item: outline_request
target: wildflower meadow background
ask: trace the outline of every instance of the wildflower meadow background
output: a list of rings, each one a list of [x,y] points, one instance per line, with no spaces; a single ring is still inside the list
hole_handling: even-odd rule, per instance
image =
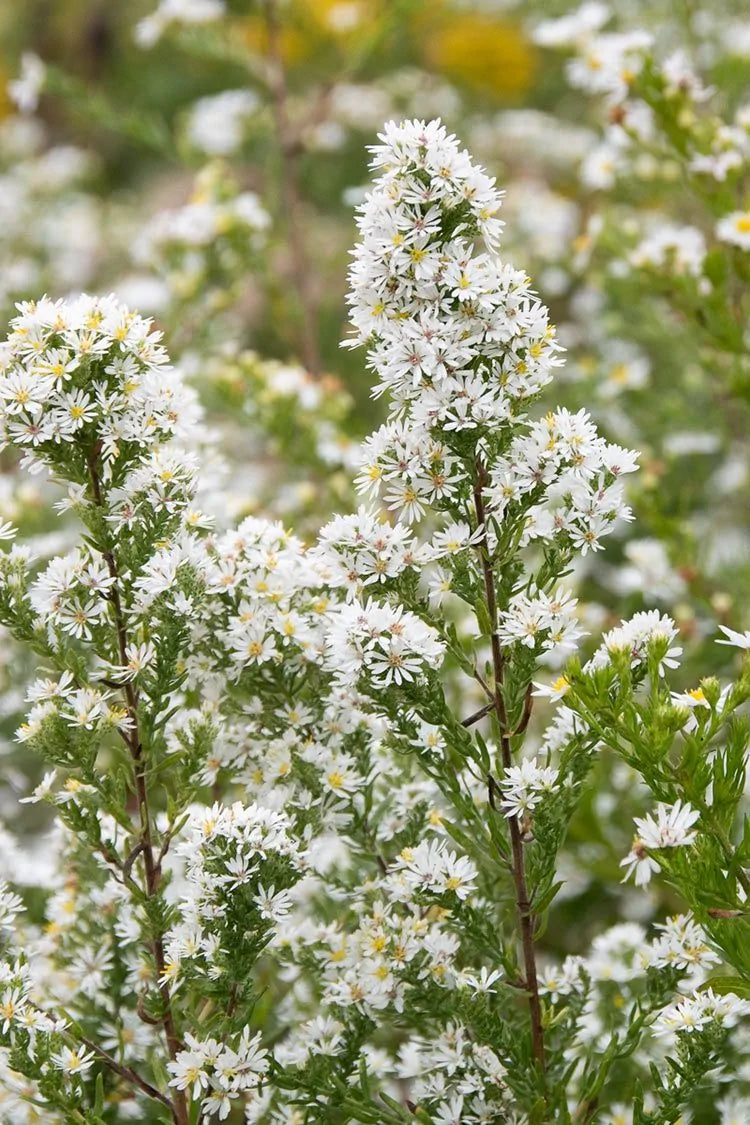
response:
[[[750,14],[740,0],[588,0],[579,7],[561,0],[4,0],[0,19],[0,1125],[241,1125],[750,1125],[750,353]]]

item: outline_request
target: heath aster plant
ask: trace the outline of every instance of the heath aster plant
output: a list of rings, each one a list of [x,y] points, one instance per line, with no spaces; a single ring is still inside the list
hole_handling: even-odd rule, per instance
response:
[[[37,561],[26,547],[12,544],[0,557],[0,621],[40,663],[17,739],[44,760],[48,772],[26,800],[54,810],[53,875],[37,895],[0,882],[0,1117],[100,1125],[124,1121],[302,1123],[577,1123],[620,1120],[624,1097],[636,1122],[675,1122],[695,1090],[715,1091],[747,1062],[747,845],[736,832],[748,730],[739,710],[750,696],[748,673],[724,687],[709,676],[687,694],[669,687],[682,653],[673,619],[654,610],[611,628],[585,664],[574,658],[587,627],[566,576],[630,516],[622,478],[636,469],[636,454],[603,438],[585,410],[539,408],[538,398],[563,360],[547,311],[524,274],[499,258],[501,193],[440,122],[389,123],[372,151],[375,182],[361,209],[350,282],[351,346],[364,346],[388,417],[364,443],[357,483],[366,503],[327,522],[311,544],[276,521],[252,514],[231,527],[225,510],[203,511],[204,468],[211,446],[195,396],[169,362],[158,332],[112,297],[24,303],[0,352],[0,424],[5,445],[64,487],[58,509],[77,519],[78,538],[65,553]],[[562,844],[588,801],[602,760],[654,794],[656,811],[636,819],[637,836],[623,864],[638,884],[667,881],[687,906],[654,929],[621,921],[566,956],[542,949],[543,932],[564,881]],[[609,43],[605,93],[619,92],[609,70],[642,49],[630,41]],[[543,699],[560,706],[545,732],[536,715]],[[188,17],[162,4],[163,23]],[[746,648],[745,635],[727,629],[728,643]],[[219,4],[194,20],[222,18]]]

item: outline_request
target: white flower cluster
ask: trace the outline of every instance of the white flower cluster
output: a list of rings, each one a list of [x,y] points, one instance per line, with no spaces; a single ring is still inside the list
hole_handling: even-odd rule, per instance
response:
[[[229,1116],[233,1100],[241,1098],[244,1106],[263,1082],[269,1068],[267,1052],[261,1045],[261,1033],[251,1034],[250,1027],[245,1027],[235,1048],[211,1038],[202,1040],[188,1032],[185,1037],[187,1047],[179,1052],[168,1068],[172,1076],[169,1086],[192,1091],[193,1098],[199,1101],[203,1121],[224,1120]]]
[[[14,919],[23,909],[22,899],[12,891],[4,880],[0,880],[0,931],[5,930],[12,930],[14,925]]]
[[[192,623],[192,655],[187,667],[189,684],[205,683],[219,694],[227,674],[237,680],[246,668],[278,663],[283,659],[320,659],[324,644],[325,613],[329,603],[323,592],[324,580],[300,541],[277,523],[249,517],[236,528],[207,543],[197,544],[193,556],[209,597]]]
[[[649,178],[670,167],[670,160],[656,160],[652,154],[669,153],[669,143],[665,145],[658,113],[639,90],[639,76],[648,62],[652,81],[685,130],[678,154],[687,172],[720,184],[740,182],[750,160],[750,118],[747,105],[739,105],[732,123],[699,116],[702,104],[710,100],[715,90],[705,86],[686,49],[678,47],[662,61],[654,58],[652,37],[642,29],[619,32],[601,31],[615,13],[605,5],[587,0],[578,10],[558,19],[543,21],[534,30],[534,38],[541,46],[572,51],[566,70],[570,85],[603,98],[609,111],[603,138],[582,162],[581,177],[586,187],[611,188],[618,176],[628,173]],[[702,277],[707,245],[704,235],[697,227],[678,225],[659,215],[651,220],[652,230],[629,256],[630,264],[638,268],[648,266],[667,273],[701,278],[702,291],[711,291],[709,279]],[[715,221],[716,239],[750,252],[750,212],[739,207]]]
[[[594,938],[588,957],[570,956],[560,966],[549,966],[541,972],[541,990],[555,1000],[585,990],[587,979],[605,988],[608,982],[634,985],[649,968],[661,969],[669,967],[688,973],[691,986],[700,985],[710,970],[720,959],[709,943],[706,934],[690,915],[675,915],[656,927],[658,935],[649,942],[642,926],[634,923],[620,923]]]
[[[386,482],[395,492],[390,503],[410,523],[422,514],[422,506],[453,492],[459,465],[436,434],[482,429],[508,421],[520,405],[548,382],[559,355],[544,307],[532,293],[525,274],[501,263],[492,251],[502,227],[495,214],[500,204],[500,193],[439,122],[389,123],[374,151],[373,167],[385,169],[363,207],[358,221],[362,236],[351,272],[351,319],[357,333],[353,344],[368,343],[371,364],[380,379],[377,390],[391,392],[391,419],[365,443],[366,474],[373,482]],[[472,243],[477,234],[486,242],[489,251],[478,253]]]
[[[224,0],[159,0],[157,8],[137,24],[135,31],[136,42],[143,48],[152,48],[170,27],[181,24],[194,25],[210,24],[222,18],[225,12]]]
[[[636,470],[636,454],[602,439],[584,410],[573,414],[561,408],[528,427],[528,432],[515,437],[507,455],[498,459],[493,467],[489,494],[493,510],[503,515],[509,504],[526,496],[543,501],[533,504],[527,513],[524,540],[560,541],[584,555],[590,550],[600,550],[600,539],[611,531],[614,520],[633,518],[624,502],[621,476]]]
[[[732,992],[717,995],[710,987],[678,1001],[662,1011],[652,1025],[653,1035],[661,1037],[672,1037],[681,1033],[692,1034],[708,1026],[717,1024],[726,1028],[732,1028],[750,1013],[750,1001],[742,999]]]
[[[712,965],[720,963],[720,957],[709,943],[705,931],[690,915],[674,915],[655,927],[660,934],[652,940],[648,955],[648,963],[655,968],[673,968],[701,973],[707,971]]]
[[[440,895],[450,892],[465,900],[476,887],[477,869],[473,862],[465,856],[460,857],[448,850],[441,841],[425,842],[416,847],[403,850],[396,861],[395,869],[401,873],[398,883],[399,893],[403,890],[411,897],[414,892],[420,890]]]
[[[415,982],[420,980],[448,988],[455,986],[458,970],[456,962],[460,944],[458,938],[438,922],[421,919],[417,912],[401,913],[389,904],[378,904],[372,914],[365,915],[356,930],[329,936],[326,949],[321,953],[326,981],[324,1002],[335,1010],[351,1008],[370,1014],[389,1009],[396,1012],[405,1012],[409,996],[415,994]]]
[[[535,540],[557,543],[565,553],[596,551],[618,517],[631,518],[619,477],[636,469],[636,455],[602,439],[586,413],[559,410],[531,423],[523,411],[561,362],[546,310],[530,290],[527,276],[502,263],[496,253],[500,196],[494,184],[438,122],[389,123],[374,150],[373,167],[382,171],[357,220],[362,237],[351,272],[350,318],[355,330],[353,345],[367,344],[370,364],[380,378],[375,393],[389,391],[390,419],[365,442],[358,487],[398,514],[399,522],[412,524],[437,511],[445,525],[423,546],[399,530],[382,531],[368,513],[335,522],[322,535],[342,584],[353,598],[367,585],[381,584],[443,557],[448,559],[485,540],[493,551],[502,525],[518,521],[522,548]],[[563,654],[571,651],[581,634],[574,623],[575,602],[559,590],[554,596],[531,590],[517,594],[498,622],[501,641]],[[477,488],[491,522],[482,527],[445,516],[464,515],[467,500],[476,511]],[[450,573],[439,571],[429,577],[432,604],[439,604],[451,585]]]
[[[103,734],[110,730],[127,731],[132,725],[132,721],[118,696],[112,691],[89,686],[77,687],[71,674],[64,674],[59,681],[47,680],[38,681],[31,687],[28,698],[33,705],[16,733],[19,743],[34,740],[43,730],[46,723],[58,716],[65,724],[85,731]],[[78,782],[76,792],[82,795],[87,790]]]
[[[157,212],[145,221],[129,249],[137,273],[121,282],[126,296],[133,290],[135,300],[148,302],[148,307],[159,313],[165,323],[180,323],[183,330],[187,329],[194,347],[198,335],[214,335],[224,341],[230,329],[231,319],[224,318],[220,325],[213,319],[195,318],[187,322],[182,319],[188,306],[231,316],[230,310],[242,292],[257,292],[256,274],[259,257],[267,247],[270,217],[255,192],[241,190],[224,161],[216,158],[199,171],[188,199],[182,205]],[[203,363],[203,354],[188,353],[188,361]]]
[[[43,1039],[63,1032],[67,1025],[65,1020],[51,1018],[34,1003],[34,981],[30,966],[22,960],[0,962],[0,1028],[3,1033],[10,1033],[11,1045],[15,1043],[17,1037],[30,1036],[29,1049],[36,1050],[38,1038],[38,1046],[43,1049]],[[60,1070],[66,1068],[60,1059]]]
[[[255,193],[232,190],[231,180],[227,184],[227,173],[221,162],[207,165],[198,176],[192,198],[181,207],[160,212],[151,220],[142,235],[136,252],[140,258],[170,265],[178,260],[186,271],[204,267],[200,254],[212,249],[220,261],[227,256],[231,240],[244,243],[258,250],[263,243],[263,236],[270,224],[270,218]]]
[[[605,633],[602,644],[584,668],[584,672],[592,671],[609,666],[613,655],[620,652],[628,654],[633,668],[644,665],[651,651],[658,651],[658,664],[660,676],[664,674],[664,670],[676,668],[682,648],[672,644],[678,634],[674,621],[657,610],[638,612],[628,621],[623,620],[620,626]]]
[[[225,156],[235,151],[241,144],[247,124],[260,110],[260,99],[251,89],[230,89],[217,94],[201,98],[192,104],[186,126],[186,136],[192,146],[211,156]]]
[[[30,295],[47,292],[64,293],[87,288],[95,278],[110,232],[105,233],[104,205],[101,199],[86,190],[97,164],[92,152],[67,144],[45,147],[45,134],[37,120],[6,116],[0,123],[0,179],[3,189],[0,204],[0,255],[4,261],[0,281],[0,306],[4,328],[14,312],[15,302]],[[45,68],[35,56],[25,56],[22,76],[17,85],[26,87],[29,104],[35,96],[37,77],[43,81]]]
[[[537,758],[523,759],[520,766],[512,766],[506,769],[498,782],[502,795],[502,806],[506,816],[511,817],[525,816],[533,811],[541,801],[544,795],[554,791],[557,786],[559,771],[553,767],[540,765]]]
[[[631,252],[629,256],[630,264],[638,268],[651,267],[679,275],[690,275],[698,278],[701,274],[706,253],[706,241],[701,231],[694,227],[660,223],[654,230],[643,239]]]
[[[181,435],[194,421],[196,405],[177,374],[170,366],[158,332],[145,320],[110,297],[81,297],[71,302],[43,300],[21,304],[7,340],[0,348],[0,428],[3,444],[11,442],[27,449],[26,462],[29,466],[58,462],[61,443],[74,446],[82,463],[79,469],[83,482],[87,479],[86,449],[90,458],[99,457],[108,478],[122,462],[143,457],[155,445]]]
[[[327,576],[331,585],[345,588],[347,601],[360,595],[365,587],[386,582],[410,569],[417,571],[427,561],[428,553],[405,525],[400,523],[392,525],[379,515],[361,507],[354,514],[337,516],[321,530],[318,543],[318,551],[324,563],[328,563]]]
[[[475,1042],[462,1026],[450,1024],[436,1037],[412,1038],[400,1047],[397,1071],[399,1078],[410,1081],[413,1098],[428,1110],[431,1120],[438,1125],[481,1125],[492,1120],[513,1121],[513,1096],[505,1081],[506,1069],[494,1051],[487,1045]]]
[[[576,1070],[583,1069],[585,1057],[592,1051],[603,1049],[611,1042],[616,1023],[624,1026],[643,1011],[643,991],[647,976],[668,969],[677,974],[678,990],[691,992],[654,1009],[650,1035],[641,1044],[641,1058],[662,1058],[661,1041],[683,1032],[690,1032],[711,1026],[732,1029],[749,1011],[749,1003],[732,994],[717,996],[705,983],[711,971],[720,960],[703,930],[690,915],[676,915],[656,927],[657,935],[650,941],[643,927],[634,923],[618,924],[595,938],[589,955],[568,957],[562,965],[543,968],[539,985],[552,1004],[564,1007],[576,996],[584,1001],[576,1020],[576,1038],[585,1055],[576,1062]],[[613,1009],[620,1009],[616,1018]]]
[[[716,235],[720,240],[740,248],[745,251],[750,251],[750,210],[733,211],[720,219],[716,226]]]
[[[669,918],[650,942],[643,927],[627,922],[594,939],[590,954],[544,970],[538,979],[548,1012],[534,1024],[536,933],[554,871],[577,791],[598,747],[594,734],[574,711],[585,690],[571,672],[534,694],[557,701],[570,692],[533,758],[517,752],[531,712],[531,680],[539,663],[573,651],[581,635],[575,598],[557,584],[572,555],[596,551],[618,517],[629,518],[621,477],[635,469],[635,454],[602,440],[588,415],[560,409],[534,421],[525,412],[560,360],[553,332],[525,277],[496,258],[499,194],[439,123],[389,125],[374,155],[380,177],[360,216],[362,238],[353,269],[352,322],[391,401],[389,421],[367,443],[359,486],[401,518],[366,508],[330,520],[311,549],[277,523],[251,516],[227,531],[190,507],[198,483],[197,460],[172,439],[191,434],[196,408],[148,325],[109,298],[24,306],[0,355],[1,418],[6,437],[71,481],[63,508],[83,517],[86,541],[27,577],[29,556],[16,548],[0,558],[2,606],[51,666],[27,691],[32,710],[17,738],[38,744],[55,765],[28,800],[50,799],[66,832],[41,924],[17,922],[22,901],[0,880],[0,927],[14,951],[27,942],[33,967],[0,961],[0,1086],[9,1059],[46,1078],[55,1071],[67,1106],[94,1095],[94,1074],[109,1067],[116,1116],[146,1116],[145,1099],[172,1100],[173,1119],[291,1124],[306,1117],[377,1121],[421,1113],[439,1125],[484,1125],[547,1113],[542,1077],[565,1073],[571,1114],[590,1083],[592,1058],[606,1067],[647,1016],[653,1030],[634,1065],[663,1060],[658,1041],[674,1032],[733,1027],[750,1004],[701,990],[723,947],[690,916]],[[635,683],[651,668],[653,696],[668,696],[658,677],[680,654],[672,618],[644,612],[607,633],[586,672],[633,665]],[[697,809],[678,799],[635,821],[639,834],[624,865],[644,885],[670,849],[703,844]],[[605,73],[591,85],[619,97],[611,71],[641,57],[636,38],[615,37],[600,44]],[[228,231],[207,221],[199,203],[187,227],[202,266]],[[293,369],[276,368],[279,396],[318,409],[321,394]],[[213,19],[211,0],[162,2],[164,19]],[[495,710],[501,717],[501,746],[474,728]],[[622,777],[592,799],[615,798],[636,777],[621,766]],[[527,921],[522,960],[508,919]],[[449,589],[455,594],[446,617],[429,612]],[[750,637],[725,629],[727,642],[747,649]],[[97,1048],[79,1044],[67,1027],[83,1028]],[[610,1090],[595,1112],[615,1114]]]
[[[511,597],[507,610],[500,614],[498,635],[503,645],[510,646],[520,644],[528,648],[545,652],[553,651],[559,654],[574,652],[583,633],[578,626],[576,614],[577,600],[571,597],[570,592],[559,589],[552,595],[548,595],[532,587],[529,592],[519,591]]]
[[[275,926],[289,910],[287,890],[301,877],[304,861],[298,842],[290,833],[292,826],[288,815],[254,804],[246,807],[238,802],[229,807],[217,806],[196,812],[190,823],[190,835],[178,848],[187,861],[185,892],[180,902],[181,922],[167,937],[165,979],[171,980],[186,969],[218,978],[226,969],[226,961],[238,956],[244,944],[255,942],[259,950],[267,941]]]
[[[372,687],[381,688],[412,683],[424,677],[427,671],[438,669],[442,662],[444,647],[435,629],[408,610],[369,600],[365,604],[353,603],[341,607],[331,615],[326,640],[329,666],[338,684],[355,686],[363,673]]]

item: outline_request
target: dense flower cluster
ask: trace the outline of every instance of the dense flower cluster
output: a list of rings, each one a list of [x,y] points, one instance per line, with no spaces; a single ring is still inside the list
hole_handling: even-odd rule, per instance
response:
[[[375,390],[391,393],[391,420],[366,442],[363,482],[387,488],[386,501],[408,523],[420,518],[426,505],[456,494],[458,462],[445,441],[435,438],[435,428],[446,434],[485,429],[509,420],[517,407],[547,383],[560,355],[543,306],[531,291],[525,274],[502,264],[493,252],[502,226],[495,216],[502,199],[494,184],[438,122],[389,125],[374,153],[373,167],[385,168],[358,219],[362,237],[351,273],[351,319],[357,334],[353,343],[371,343],[370,362],[380,381]],[[475,234],[486,241],[488,251],[477,253],[473,244]]]
[[[259,1089],[268,1070],[267,1052],[260,1046],[260,1033],[251,1036],[250,1029],[245,1027],[235,1049],[214,1039],[201,1040],[190,1034],[186,1035],[187,1048],[179,1052],[168,1068],[173,1076],[169,1085],[182,1090],[190,1090],[194,1099],[199,1102],[204,1120],[225,1120],[231,1111],[232,1101],[241,1098],[246,1107],[263,1098]]]
[[[247,943],[262,948],[269,941],[273,931],[289,909],[288,890],[300,876],[303,858],[299,853],[296,841],[289,835],[290,823],[286,815],[256,806],[244,807],[238,803],[228,808],[215,807],[198,812],[191,822],[191,837],[179,847],[187,862],[185,876],[187,884],[180,906],[182,921],[166,938],[165,979],[173,980],[187,961],[189,969],[218,977],[224,970],[223,959],[237,959]]]
[[[631,519],[630,510],[624,502],[621,476],[636,470],[636,454],[602,440],[584,410],[574,415],[562,409],[531,425],[528,433],[515,437],[507,454],[494,464],[489,492],[495,511],[502,515],[510,504],[526,498],[534,501],[527,514],[523,541],[537,539],[567,543],[575,551],[585,555],[588,551],[601,549],[600,539],[610,532],[614,519]]]
[[[160,336],[148,322],[113,299],[82,296],[73,302],[43,300],[24,303],[11,323],[11,332],[0,353],[0,392],[3,441],[24,447],[29,466],[59,463],[61,444],[75,447],[80,477],[86,479],[85,455],[100,458],[106,480],[136,456],[142,458],[156,444],[181,435],[192,423],[195,413],[194,401],[169,363]]]

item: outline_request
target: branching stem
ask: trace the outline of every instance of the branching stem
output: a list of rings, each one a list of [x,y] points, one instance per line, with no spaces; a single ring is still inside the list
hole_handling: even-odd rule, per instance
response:
[[[161,879],[160,864],[155,859],[146,771],[147,765],[140,731],[138,705],[138,691],[130,679],[121,685],[131,726],[124,734],[131,756],[140,828],[137,850],[142,855],[145,874],[145,891],[148,899],[158,896]],[[182,1046],[176,1030],[169,986],[162,978],[166,967],[163,934],[157,932],[152,941],[152,949],[163,1011],[159,1022],[163,1026],[170,1060],[174,1061]],[[112,608],[120,662],[123,667],[127,666],[128,633],[120,595],[121,578],[114,553],[107,545],[102,552],[112,583],[108,596]],[[188,1109],[184,1090],[174,1090],[170,1099],[166,1099],[175,1125],[188,1125]],[[89,470],[93,499],[98,508],[104,509],[101,486],[96,458],[92,456],[89,460]]]
[[[172,1110],[172,1104],[169,1098],[144,1079],[133,1069],[120,1063],[106,1051],[94,1042],[83,1036],[78,1036],[82,1044],[94,1052],[113,1072],[141,1090],[150,1097],[160,1102]]]
[[[509,817],[508,822],[512,854],[512,869],[529,1007],[533,1054],[544,1074],[546,1064],[543,1025],[538,983],[534,939],[535,918],[531,909],[526,879],[525,866],[520,828],[515,817]],[[501,754],[504,770],[512,765],[511,742],[505,703],[502,692],[505,662],[497,632],[497,605],[493,567],[488,554],[483,488],[486,481],[486,469],[478,460],[473,492],[477,525],[485,531],[478,548],[481,561],[487,608],[491,625],[490,639],[494,679],[493,699],[495,713],[500,731]],[[528,695],[523,718],[527,723],[530,707]]]

